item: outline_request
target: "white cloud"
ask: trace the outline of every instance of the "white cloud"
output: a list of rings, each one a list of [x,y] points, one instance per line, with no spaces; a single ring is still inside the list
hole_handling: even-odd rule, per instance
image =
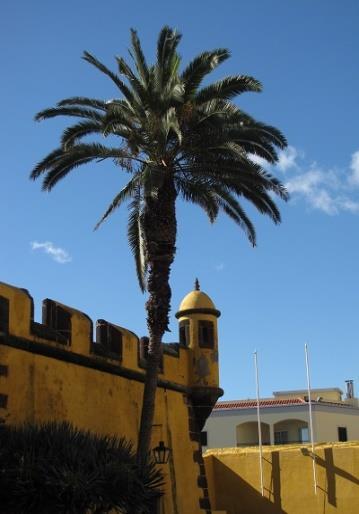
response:
[[[300,155],[296,148],[292,147],[293,146],[289,146],[284,150],[279,151],[278,156],[278,161],[276,167],[280,169],[280,171],[284,172],[291,168],[298,168],[296,161],[297,157]],[[269,169],[273,166],[265,159],[255,154],[249,154],[249,157],[254,163],[259,165],[265,169]]]
[[[347,198],[343,197],[345,198],[340,198],[339,201],[341,208],[346,211],[350,212],[354,214],[359,213],[359,202],[354,201],[348,198]]]
[[[46,242],[40,242],[34,241],[30,243],[32,250],[41,250],[52,257],[54,261],[59,262],[57,263],[64,264],[70,262],[72,259],[69,253],[65,250],[59,247],[56,247],[53,243],[48,241]]]
[[[319,189],[312,194],[310,200],[313,207],[322,211],[327,214],[332,215],[337,214],[339,205],[337,199],[331,196],[329,192],[323,189]]]
[[[309,171],[301,174],[299,174],[286,182],[285,185],[289,193],[299,193],[305,195],[309,195],[313,192],[314,188],[320,184],[323,180],[323,175],[321,171],[313,169]]]
[[[298,156],[298,152],[295,147],[289,146],[284,150],[279,152],[277,167],[282,171],[285,172],[289,169],[292,168],[297,168],[297,165],[296,160]]]
[[[317,163],[313,163],[308,167],[302,162],[296,162],[295,158],[291,167],[295,168],[294,173],[285,185],[293,200],[301,198],[312,208],[319,210],[329,215],[335,215],[341,212],[359,213],[359,198],[357,198],[356,187],[359,186],[359,151],[352,153],[350,168],[350,172],[336,169],[331,169],[325,170],[319,167]],[[292,152],[293,155],[299,156],[298,152]]]
[[[310,206],[331,215],[338,213],[338,208],[336,200],[328,190],[328,181],[325,173],[320,170],[313,169],[305,173],[299,174],[292,179],[288,181],[285,185],[289,193],[295,198],[299,196],[303,197]]]
[[[359,151],[355,151],[352,155],[350,167],[351,171],[351,175],[349,177],[349,183],[356,186],[359,186]]]
[[[286,149],[279,151],[278,156],[278,161],[275,166],[281,171],[285,172],[289,169],[293,168],[294,169],[298,168],[297,162],[297,158],[301,155],[296,148],[292,146],[288,146]],[[255,154],[249,154],[249,158],[255,163],[266,169],[269,169],[273,167],[267,160]]]
[[[251,161],[260,166],[266,168],[268,168],[269,164],[265,159],[255,154],[249,154],[249,157]]]
[[[347,169],[343,170],[335,169],[323,169],[315,162],[309,164],[304,161],[304,153],[292,146],[288,146],[285,150],[279,152],[277,165],[272,166],[262,158],[254,154],[250,154],[250,159],[255,163],[274,173],[278,170],[286,175],[285,185],[291,196],[292,201],[303,200],[313,209],[319,210],[329,215],[335,215],[341,212],[348,212],[354,214],[359,214],[359,199],[357,191],[359,184],[359,149],[352,154],[350,163]],[[285,173],[290,170],[290,174]]]

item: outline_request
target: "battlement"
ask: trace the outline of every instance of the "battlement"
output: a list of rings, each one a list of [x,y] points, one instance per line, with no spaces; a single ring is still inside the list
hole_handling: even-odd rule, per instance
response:
[[[42,323],[34,322],[34,304],[33,299],[27,290],[0,282],[0,344],[11,346],[31,353],[40,354],[122,376],[143,382],[145,374],[148,338],[140,338],[129,330],[102,319],[96,320],[94,337],[93,321],[83,312],[50,299],[45,299],[42,303]],[[160,370],[159,386],[186,391],[189,385],[189,362],[191,349],[178,343],[163,344],[163,355]]]
[[[42,301],[42,323],[35,321],[33,299],[27,290],[0,283],[0,424],[38,423],[67,420],[77,427],[97,433],[125,437],[137,445],[148,353],[148,337],[139,338],[129,330],[103,319],[94,322],[83,312],[51,299]],[[151,441],[151,449],[163,441],[172,451],[172,461],[177,473],[165,473],[166,481],[165,490],[172,491],[171,482],[176,474],[176,488],[187,492],[182,496],[167,494],[164,498],[164,512],[190,512],[196,514],[209,510],[208,494],[200,441],[200,432],[218,398],[224,393],[218,386],[217,310],[213,310],[208,297],[197,290],[187,296],[178,316],[181,343],[162,344],[163,353],[160,366]],[[178,507],[173,507],[174,502],[180,502]]]

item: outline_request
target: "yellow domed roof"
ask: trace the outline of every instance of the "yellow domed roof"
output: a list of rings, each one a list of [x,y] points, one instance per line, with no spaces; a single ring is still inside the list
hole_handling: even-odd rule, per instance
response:
[[[209,296],[205,293],[201,291],[195,290],[187,294],[182,301],[179,308],[180,311],[190,309],[202,309],[204,308],[215,309],[215,305]]]
[[[177,318],[187,314],[193,313],[196,311],[216,315],[214,316],[219,317],[220,313],[216,308],[213,302],[209,296],[204,292],[199,290],[199,285],[196,281],[196,289],[187,294],[182,301],[179,307],[179,310],[176,315]]]

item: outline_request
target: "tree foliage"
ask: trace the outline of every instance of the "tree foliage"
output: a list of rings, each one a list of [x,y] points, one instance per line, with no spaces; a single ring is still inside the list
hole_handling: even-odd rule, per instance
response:
[[[18,427],[1,425],[0,432],[0,511],[4,514],[104,514],[110,512],[137,514],[146,512],[151,500],[160,493],[163,477],[150,459],[139,469],[131,443],[122,438],[98,435],[72,427],[69,423],[52,423],[38,425],[26,424]]]
[[[234,100],[243,93],[261,91],[262,85],[255,78],[244,75],[233,75],[208,84],[208,75],[230,57],[230,52],[223,48],[203,52],[183,67],[177,48],[182,37],[177,31],[165,26],[158,35],[156,60],[153,65],[147,62],[136,31],[131,31],[130,63],[122,57],[116,57],[117,70],[113,71],[87,51],[82,58],[112,81],[115,88],[115,98],[105,100],[76,96],[59,101],[56,106],[42,110],[36,116],[37,121],[62,116],[75,118],[75,122],[64,130],[58,147],[42,159],[34,168],[31,174],[32,179],[42,178],[42,189],[49,191],[72,171],[88,162],[110,160],[130,177],[125,186],[118,192],[100,220],[97,227],[126,202],[129,207],[128,240],[135,259],[138,279],[142,292],[147,289],[149,297],[146,304],[149,335],[148,361],[139,439],[138,453],[144,460],[149,447],[162,338],[169,325],[171,291],[169,283],[171,266],[175,256],[177,231],[176,202],[179,197],[202,208],[213,224],[221,211],[230,217],[244,232],[252,245],[256,244],[255,228],[244,207],[245,202],[252,204],[257,210],[277,223],[282,219],[274,197],[287,200],[288,194],[283,185],[259,163],[275,164],[278,159],[277,150],[285,147],[287,143],[282,133],[274,127],[256,120],[240,108]]]
[[[211,72],[230,57],[230,51],[222,48],[204,52],[195,58],[181,71],[181,58],[176,50],[182,35],[165,26],[158,37],[156,64],[147,64],[136,30],[131,32],[130,64],[122,57],[116,57],[117,72],[111,70],[89,52],[84,52],[83,58],[112,81],[117,91],[116,98],[107,101],[84,97],[73,97],[62,100],[55,106],[37,113],[36,119],[41,120],[61,116],[74,117],[80,120],[63,131],[60,146],[44,158],[32,171],[33,180],[43,176],[43,189],[49,191],[72,170],[88,162],[109,159],[130,174],[130,179],[123,189],[116,195],[97,226],[125,202],[129,202],[129,221],[128,230],[129,242],[135,258],[139,282],[142,290],[146,288],[149,255],[142,224],[142,216],[148,197],[155,197],[168,177],[173,180],[177,196],[199,205],[213,223],[221,210],[243,229],[252,245],[256,245],[256,235],[254,227],[240,201],[247,200],[276,223],[280,222],[280,214],[271,193],[285,200],[288,196],[286,190],[278,180],[251,159],[252,153],[272,164],[278,160],[276,149],[286,147],[286,139],[278,129],[256,120],[239,108],[232,100],[246,92],[261,92],[262,86],[257,79],[244,75],[234,75],[205,86],[203,82]],[[119,143],[113,146],[87,140],[92,134],[104,138],[114,136]]]

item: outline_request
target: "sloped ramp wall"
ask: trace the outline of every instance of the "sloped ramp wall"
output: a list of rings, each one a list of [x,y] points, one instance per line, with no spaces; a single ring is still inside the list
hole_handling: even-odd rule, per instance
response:
[[[264,494],[262,498],[260,488],[259,459],[258,448],[235,448],[208,450],[204,457],[212,510],[232,514],[359,514],[359,442],[318,444],[315,449],[317,481],[317,495],[314,491],[311,446],[272,446],[263,448]]]

